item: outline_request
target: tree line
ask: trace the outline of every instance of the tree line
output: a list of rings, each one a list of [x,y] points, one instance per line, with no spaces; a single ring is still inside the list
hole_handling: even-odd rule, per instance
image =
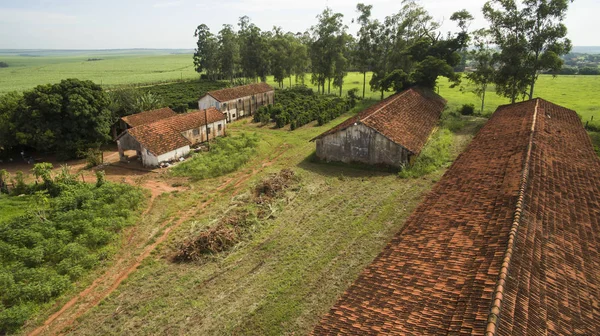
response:
[[[215,36],[205,24],[199,25],[194,33],[198,39],[194,60],[197,71],[212,79],[226,79],[232,82],[243,83],[259,80],[265,81],[269,73],[281,87],[285,79],[295,77],[297,83],[303,83],[307,74],[320,93],[331,93],[331,86],[338,89],[341,95],[346,74],[350,71],[358,71],[363,74],[363,98],[366,92],[366,72],[374,72],[369,84],[371,90],[381,92],[382,97],[386,91],[400,91],[415,85],[434,88],[439,76],[447,77],[454,86],[460,83],[459,71],[463,71],[468,57],[476,70],[466,77],[478,86],[475,91],[483,100],[488,85],[495,85],[496,92],[514,102],[519,98],[532,98],[536,80],[541,72],[558,72],[563,64],[561,57],[571,50],[571,42],[565,38],[567,30],[563,23],[570,0],[489,0],[481,10],[489,23],[489,28],[469,32],[473,16],[466,10],[457,11],[449,17],[458,27],[458,33],[439,33],[440,24],[415,0],[404,0],[402,8],[382,21],[371,18],[372,5],[357,4],[355,22],[359,24],[359,29],[355,36],[347,32],[348,27],[343,24],[343,15],[327,8],[317,16],[317,22],[306,31],[299,33],[283,32],[281,28],[275,26],[272,31],[262,31],[245,16],[240,18],[237,32],[232,25],[225,25]]]
[[[356,37],[348,33],[348,27],[343,24],[343,15],[327,8],[317,16],[317,23],[302,33],[283,32],[280,27],[275,27],[270,31],[263,31],[246,16],[240,17],[237,32],[232,25],[225,25],[215,36],[204,23],[196,28],[197,45],[194,60],[196,70],[211,79],[224,79],[234,82],[266,81],[266,76],[271,74],[279,85],[283,87],[284,79],[289,78],[290,87],[293,76],[297,83],[304,83],[305,77],[309,73],[311,83],[316,85],[320,93],[331,93],[332,87],[342,93],[345,75],[352,70],[363,72],[363,97],[366,90],[366,72],[374,71],[374,75],[370,83],[371,89],[378,91],[400,90],[415,85],[433,87],[438,76],[443,75],[454,81],[459,80],[454,68],[462,61],[459,52],[467,48],[468,36],[466,31],[444,35],[438,32],[439,25],[416,0],[404,0],[402,9],[397,13],[387,17],[382,23],[371,18],[372,6],[359,3],[356,8],[360,29]],[[468,12],[462,11],[452,16],[453,21],[465,26],[473,18]]]

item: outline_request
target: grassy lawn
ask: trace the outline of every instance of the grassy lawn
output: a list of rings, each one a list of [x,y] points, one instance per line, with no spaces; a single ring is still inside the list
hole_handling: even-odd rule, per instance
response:
[[[7,220],[24,214],[29,206],[31,201],[31,197],[27,196],[17,197],[10,197],[4,194],[0,194],[0,223],[1,223]]]
[[[81,317],[70,331],[74,334],[88,335],[103,334],[183,334],[216,335],[231,334],[264,335],[306,334],[346,288],[400,228],[424,195],[443,174],[444,168],[418,179],[399,179],[396,174],[362,170],[349,166],[314,163],[308,159],[314,151],[314,144],[308,140],[347,118],[347,114],[321,127],[310,124],[291,132],[284,129],[275,130],[268,126],[260,127],[246,119],[232,124],[231,133],[256,132],[260,138],[256,157],[237,172],[223,177],[192,183],[191,190],[158,200],[157,210],[175,215],[173,210],[210,200],[212,204],[179,227],[157,253],[147,259],[135,273],[99,306]],[[292,168],[300,178],[299,187],[274,205],[274,218],[262,220],[254,229],[253,234],[230,251],[210,258],[201,263],[177,264],[170,259],[179,243],[200,227],[212,226],[227,211],[249,197],[249,191],[258,180],[283,168]],[[472,118],[464,129],[454,134],[451,155],[456,156],[467,143],[483,119]],[[214,193],[215,187],[230,179],[235,179],[245,172],[254,172],[238,191],[233,184],[220,193]]]

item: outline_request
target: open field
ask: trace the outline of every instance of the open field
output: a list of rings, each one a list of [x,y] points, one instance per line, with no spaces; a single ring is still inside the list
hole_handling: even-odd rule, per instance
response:
[[[129,84],[149,85],[148,84],[198,78],[198,74],[194,71],[191,53],[168,55],[169,51],[148,51],[124,50],[120,51],[41,52],[26,56],[14,53],[0,53],[0,61],[8,62],[9,68],[0,68],[0,94],[15,90],[22,91],[41,84],[54,83],[66,78],[88,79],[107,87]],[[600,76],[571,76],[563,75],[556,77],[541,75],[536,85],[535,95],[575,110],[586,120],[595,115],[600,119],[600,96],[595,93],[600,90]],[[444,79],[439,80],[439,93],[447,99],[452,109],[466,103],[473,103],[479,111],[480,103],[477,96],[471,93],[467,84],[463,83],[464,88],[467,92],[463,93],[459,88],[450,89]],[[487,101],[484,114],[491,114],[498,105],[508,103],[508,100],[497,96],[492,85],[488,90]],[[357,87],[362,94],[362,74],[351,71],[346,78],[343,93]],[[370,73],[367,77],[367,96],[378,99],[380,94],[369,90]],[[310,86],[310,75],[306,75],[305,83]],[[275,85],[273,78],[269,76],[268,83]],[[331,93],[339,93],[338,89],[331,87]],[[102,59],[98,61],[87,61],[91,58]],[[289,86],[289,79],[285,79],[284,85]]]
[[[577,111],[582,117],[584,121],[590,119],[593,115],[596,120],[600,117],[600,95],[596,94],[600,89],[600,76],[585,76],[563,75],[555,77],[548,75],[540,75],[536,85],[534,96],[543,98],[552,102]],[[450,89],[448,81],[444,78],[440,78],[438,82],[440,95],[448,100],[449,107],[453,109],[459,108],[463,104],[474,104],[477,112],[480,110],[481,102],[477,96],[470,92],[471,89],[465,79],[463,84],[464,92],[458,87]],[[511,103],[508,99],[496,95],[494,86],[490,86],[487,91],[486,102],[483,114],[488,115],[494,112],[499,105]],[[362,89],[363,77],[361,73],[351,72],[345,79],[343,90],[344,96],[350,89],[359,88],[359,95],[362,95]],[[371,73],[367,73],[367,84],[365,96],[376,99],[380,99],[380,93],[370,91],[368,83],[371,77]],[[308,74],[304,84],[316,90],[316,86],[310,84],[310,78]],[[339,95],[339,89],[331,87],[331,93]],[[267,81],[274,86],[278,86],[270,76]],[[284,86],[289,86],[289,80],[284,80]],[[385,93],[386,98],[392,93]],[[293,79],[292,85],[296,84]]]
[[[164,55],[155,55],[128,53],[121,54],[117,53],[95,53],[83,54],[78,53],[74,55],[44,56],[24,56],[0,54],[0,60],[9,64],[9,68],[0,68],[0,94],[12,91],[22,91],[41,84],[56,83],[63,79],[72,78],[91,80],[106,87],[128,84],[151,83],[174,81],[182,79],[195,79],[199,77],[194,69],[191,54]],[[95,61],[87,61],[92,58],[103,59]]]
[[[74,334],[194,334],[211,335],[234,334],[264,335],[305,334],[402,225],[417,204],[444,172],[443,168],[419,179],[399,179],[395,174],[361,170],[348,166],[313,163],[310,158],[315,146],[307,140],[347,118],[348,113],[319,128],[312,123],[291,132],[250,123],[248,119],[234,123],[230,129],[233,134],[241,132],[256,132],[260,139],[256,156],[238,171],[221,177],[190,183],[188,189],[156,197],[152,206],[145,213],[119,254],[119,260],[109,272],[99,278],[98,284],[71,306],[51,324],[51,331],[67,330]],[[178,245],[199,228],[211,226],[228,211],[248,199],[252,186],[267,175],[283,168],[292,168],[300,178],[299,187],[273,205],[273,219],[263,219],[252,228],[252,234],[229,252],[207,258],[203,262],[187,264],[172,263],[171,258]],[[452,157],[457,156],[484,119],[469,119],[466,127],[454,135]],[[58,304],[31,322],[24,331],[31,331],[59,308]],[[107,280],[115,278],[116,286]],[[43,335],[47,329],[38,329]],[[69,297],[60,300],[64,304]]]

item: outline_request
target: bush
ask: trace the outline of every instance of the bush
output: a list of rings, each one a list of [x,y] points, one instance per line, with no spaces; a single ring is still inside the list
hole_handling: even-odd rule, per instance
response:
[[[585,67],[579,69],[579,74],[582,75],[600,75],[600,69],[596,67]]]
[[[453,140],[452,133],[447,128],[439,128],[429,140],[415,160],[412,166],[403,167],[403,168],[399,173],[400,178],[413,178],[423,176],[436,170],[446,164],[450,158],[450,149]]]
[[[142,191],[127,185],[106,183],[99,187],[62,177],[52,182],[58,193],[54,198],[43,192],[37,192],[26,215],[12,218],[0,223],[0,321],[0,334],[13,333],[36,312],[39,306],[48,302],[60,295],[70,288],[75,281],[107,257],[111,242],[115,241],[120,230],[135,219],[133,215],[144,197]],[[36,186],[26,186],[33,191]]]
[[[258,144],[258,138],[257,134],[251,135],[243,133],[239,136],[221,138],[217,138],[211,145],[210,151],[208,152],[194,154],[191,159],[177,165],[170,172],[176,176],[188,176],[195,180],[216,177],[235,171],[249,160],[255,152]]]
[[[0,68],[6,68],[10,66],[5,62],[1,61],[0,61]]]
[[[475,110],[475,108],[474,104],[464,104],[460,109],[459,111],[461,115],[473,115]]]
[[[349,97],[345,99],[336,96],[328,95],[315,95],[312,89],[302,86],[294,86],[296,87],[281,90],[277,90],[277,104],[273,106],[260,107],[254,117],[254,122],[261,122],[264,124],[271,120],[276,121],[276,127],[281,128],[290,123],[290,129],[293,130],[315,120],[316,120],[320,126],[348,111],[350,107],[356,104],[356,100]],[[267,110],[269,116],[267,121]]]

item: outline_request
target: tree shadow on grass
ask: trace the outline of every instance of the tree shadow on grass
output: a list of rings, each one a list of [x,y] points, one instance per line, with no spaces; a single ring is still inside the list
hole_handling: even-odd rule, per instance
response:
[[[318,158],[315,151],[314,151],[296,166],[298,167],[324,176],[339,177],[343,176],[348,177],[360,177],[381,176],[396,175],[399,169],[393,167],[376,165],[369,165],[362,163],[355,162],[351,163],[335,162],[327,162]]]

